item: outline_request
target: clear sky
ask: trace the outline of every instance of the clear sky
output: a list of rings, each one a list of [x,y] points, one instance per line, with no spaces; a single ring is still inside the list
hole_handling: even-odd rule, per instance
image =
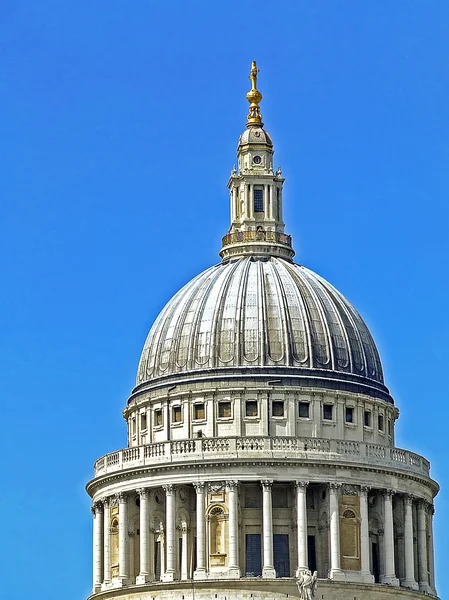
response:
[[[1,267],[0,326],[2,478],[0,488],[2,517],[0,552],[1,596],[18,599],[79,600],[88,596],[91,584],[91,517],[85,488],[95,458],[126,445],[126,428],[120,413],[132,388],[143,340],[160,309],[185,282],[219,259],[220,240],[230,225],[226,185],[247,113],[248,74],[251,60],[259,62],[263,119],[276,144],[276,162],[283,168],[286,230],[293,235],[298,261],[330,280],[362,313],[378,342],[389,386],[402,413],[397,426],[397,445],[423,454],[432,461],[432,474],[444,488],[436,501],[436,562],[440,597],[448,597],[449,525],[449,489],[447,385],[448,362],[449,2],[443,0],[200,1],[2,0],[0,24],[0,253]]]

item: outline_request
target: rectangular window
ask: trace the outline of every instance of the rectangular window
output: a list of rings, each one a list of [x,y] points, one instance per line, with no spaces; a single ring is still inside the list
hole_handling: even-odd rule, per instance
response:
[[[390,419],[388,421],[388,435],[391,436],[392,434],[392,423]]]
[[[364,411],[364,425],[367,427],[371,427],[371,411]]]
[[[273,401],[272,404],[272,415],[275,417],[283,417],[284,415],[284,402],[282,401]]]
[[[384,419],[383,415],[378,415],[378,427],[379,431],[384,431]]]
[[[205,418],[205,407],[204,403],[196,403],[198,404],[194,404],[194,420],[204,420]]]
[[[180,423],[182,420],[182,410],[181,406],[173,406],[172,409],[172,423]]]
[[[246,401],[246,413],[245,413],[247,417],[257,417],[258,415],[258,405],[257,401],[251,401]]]
[[[140,426],[141,430],[146,430],[147,428],[147,417],[146,413],[142,413],[140,416],[141,421]]]
[[[345,419],[346,423],[354,423],[354,408],[352,407],[346,407],[345,412]]]
[[[246,572],[246,576],[251,577],[257,577],[262,575],[261,545],[261,534],[246,534],[245,539]]]
[[[323,419],[326,420],[332,420],[333,418],[333,405],[331,404],[323,404]]]
[[[289,538],[288,534],[273,534],[273,549],[274,565],[277,577],[290,577],[290,568],[289,545]]]
[[[306,402],[299,402],[299,417],[301,418],[305,418],[309,419],[310,417],[310,403]]]
[[[231,403],[232,402],[226,401],[222,402],[218,402],[218,417],[221,418],[232,418]]]
[[[263,204],[263,190],[261,189],[254,189],[253,193],[254,197],[254,212],[256,213],[260,213],[264,211]]]
[[[155,409],[154,412],[154,425],[155,427],[162,426],[163,424],[163,414],[162,409]]]

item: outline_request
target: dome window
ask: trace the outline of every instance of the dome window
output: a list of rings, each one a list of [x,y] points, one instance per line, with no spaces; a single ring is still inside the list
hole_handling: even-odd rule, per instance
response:
[[[159,408],[154,410],[154,427],[162,427],[163,425],[163,413],[161,408]]]
[[[143,431],[147,429],[147,417],[146,413],[141,413],[140,418],[140,427],[141,431]]]
[[[194,414],[193,419],[196,420],[204,420],[205,418],[205,407],[204,403],[197,403],[193,405]]]
[[[378,415],[378,428],[380,432],[384,432],[384,416],[382,415]]]
[[[282,401],[273,401],[272,404],[272,413],[273,417],[284,417],[284,402]]]
[[[346,407],[345,412],[345,419],[346,423],[354,424],[354,408],[352,407]]]
[[[310,403],[308,402],[299,402],[299,418],[303,418],[308,419],[310,418]]]
[[[246,408],[245,406],[246,412],[245,411],[246,417],[257,417],[258,415],[258,405],[257,401],[252,400],[248,400],[247,402],[246,400]]]
[[[365,427],[367,427],[371,428],[372,426],[372,416],[371,411],[365,410],[364,413],[364,423]]]
[[[260,165],[262,161],[261,156],[257,155],[255,156],[254,156],[253,160],[254,164]]]
[[[232,411],[231,402],[227,401],[223,401],[218,403],[218,417],[221,418],[232,418]]]
[[[182,407],[180,406],[173,406],[172,409],[172,423],[174,424],[181,423],[182,421]]]
[[[331,404],[323,404],[323,419],[326,420],[333,420],[333,405]]]

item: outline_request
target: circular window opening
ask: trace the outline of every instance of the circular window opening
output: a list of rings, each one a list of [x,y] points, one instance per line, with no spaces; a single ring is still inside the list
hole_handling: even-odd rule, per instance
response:
[[[262,161],[261,157],[257,155],[255,157],[254,155],[253,162],[256,164],[260,164]]]

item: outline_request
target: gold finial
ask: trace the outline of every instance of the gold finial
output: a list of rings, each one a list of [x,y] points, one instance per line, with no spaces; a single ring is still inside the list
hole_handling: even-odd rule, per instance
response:
[[[252,85],[252,89],[247,93],[246,98],[250,104],[248,117],[247,124],[246,122],[247,127],[253,125],[263,126],[262,119],[260,112],[259,104],[262,99],[262,95],[257,89],[257,74],[260,72],[256,65],[256,61],[252,61],[252,65],[251,70],[249,77],[251,81]]]

